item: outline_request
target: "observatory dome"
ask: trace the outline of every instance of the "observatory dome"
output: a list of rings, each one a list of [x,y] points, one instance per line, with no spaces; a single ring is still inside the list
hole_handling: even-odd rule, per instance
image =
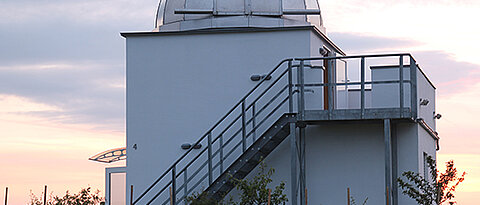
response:
[[[325,32],[323,24],[318,0],[160,0],[156,17],[156,29],[153,31],[172,31],[193,30],[213,28],[235,28],[244,27],[267,28],[278,27],[307,26],[312,25]]]

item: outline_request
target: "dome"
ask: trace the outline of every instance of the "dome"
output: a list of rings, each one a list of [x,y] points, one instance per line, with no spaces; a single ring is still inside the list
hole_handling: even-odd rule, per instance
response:
[[[318,0],[160,0],[156,17],[156,29],[153,31],[175,31],[192,30],[212,28],[254,27],[261,28],[300,26],[314,25],[324,32],[324,29]]]

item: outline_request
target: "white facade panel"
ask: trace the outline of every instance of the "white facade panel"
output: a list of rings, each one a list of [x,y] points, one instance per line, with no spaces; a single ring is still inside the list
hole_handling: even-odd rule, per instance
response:
[[[127,168],[127,185],[134,185],[136,197],[162,173],[178,158],[185,152],[179,146],[184,143],[193,143],[197,140],[249,90],[257,83],[250,80],[251,74],[266,74],[282,59],[293,56],[308,56],[310,50],[309,37],[311,30],[295,31],[236,33],[152,36],[127,37],[127,149],[128,153]],[[137,149],[132,148],[135,144]]]

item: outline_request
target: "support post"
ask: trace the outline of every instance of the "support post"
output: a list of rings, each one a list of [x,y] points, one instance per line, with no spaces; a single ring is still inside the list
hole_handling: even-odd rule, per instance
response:
[[[296,137],[297,139],[296,132],[296,127],[295,123],[290,123],[290,142],[291,162],[291,180],[290,178],[291,184],[291,198],[292,204],[296,205],[297,203],[297,152]]]
[[[130,205],[133,205],[133,199],[134,187],[135,186],[131,185],[130,190]],[[109,200],[111,203],[110,199]]]
[[[305,153],[305,129],[304,127],[300,127],[299,130],[300,140],[299,144],[300,150],[299,148],[300,168],[300,185],[299,190],[300,188],[300,193],[301,205],[304,205],[305,203],[304,199],[305,199],[306,180]]]
[[[44,192],[44,201],[43,199],[44,203],[42,204],[46,205],[47,201],[47,185],[45,185]]]
[[[8,187],[6,187],[5,196],[5,205],[8,205]]]
[[[392,156],[391,145],[392,147],[391,140],[391,120],[389,119],[384,119],[384,134],[385,154],[385,193],[386,205],[390,205],[392,204],[391,197],[389,197],[393,194],[391,192],[392,188]]]
[[[403,84],[404,78],[404,71],[403,73],[404,68],[403,55],[400,55],[399,62],[399,90],[400,108],[400,118],[403,118],[404,99],[404,82]]]
[[[361,101],[361,119],[363,119],[365,115],[365,57],[362,57],[361,60]]]
[[[347,187],[347,205],[350,205],[350,188]]]
[[[288,94],[289,103],[289,113],[293,113],[293,79],[292,66],[292,62],[291,59],[288,63],[288,75],[289,91],[288,89],[289,95]]]
[[[398,178],[398,153],[397,144],[398,140],[397,135],[397,125],[394,123],[392,123],[391,126],[392,150],[392,181],[393,179],[392,188],[392,197],[393,205],[398,205],[398,184],[396,179]]]
[[[410,57],[410,81],[411,105],[412,119],[416,120],[417,118],[417,108],[418,110],[417,101],[417,79],[416,74],[417,76],[417,70],[416,63],[413,57],[411,55]]]

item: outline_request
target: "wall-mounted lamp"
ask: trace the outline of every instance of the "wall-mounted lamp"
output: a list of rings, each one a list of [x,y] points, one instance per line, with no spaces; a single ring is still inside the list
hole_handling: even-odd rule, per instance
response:
[[[327,56],[329,54],[329,50],[323,47],[319,49],[319,53],[323,56]]]
[[[266,74],[262,75],[254,74],[256,75],[253,75],[249,78],[253,81],[259,81],[265,78],[266,80],[270,80],[272,78],[269,74],[268,77]]]
[[[189,143],[185,143],[181,145],[181,148],[185,150],[187,150],[191,148],[192,146],[193,145]],[[198,144],[194,146],[193,149],[199,149],[203,146],[200,144]]]
[[[421,97],[420,101],[420,105],[423,106],[424,106],[428,105],[429,101],[428,99],[422,99]]]

